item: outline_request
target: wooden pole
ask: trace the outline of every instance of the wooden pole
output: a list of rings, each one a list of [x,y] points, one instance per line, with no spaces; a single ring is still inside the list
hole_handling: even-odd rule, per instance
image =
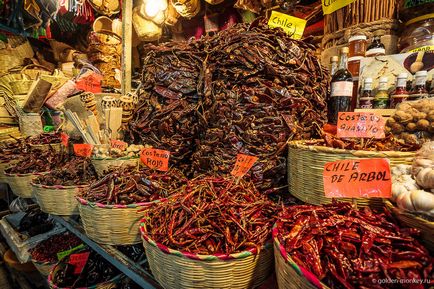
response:
[[[122,68],[121,66],[122,73],[121,90],[123,96],[131,91],[132,67],[132,19],[133,1],[122,1]]]

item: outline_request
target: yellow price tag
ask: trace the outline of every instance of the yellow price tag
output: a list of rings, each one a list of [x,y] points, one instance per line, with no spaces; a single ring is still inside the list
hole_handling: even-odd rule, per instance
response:
[[[271,28],[281,28],[294,39],[301,39],[303,35],[307,20],[306,20],[275,11],[272,11],[270,18],[267,25]]]
[[[333,13],[334,12],[356,1],[357,0],[321,0],[322,4],[323,12],[324,15]]]
[[[434,45],[426,45],[428,46],[424,46],[413,49],[407,52],[413,52],[426,51],[424,52],[430,51],[434,51]]]

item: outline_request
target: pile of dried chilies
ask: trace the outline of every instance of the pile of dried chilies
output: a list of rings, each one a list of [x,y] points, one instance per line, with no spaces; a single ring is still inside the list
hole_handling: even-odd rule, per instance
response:
[[[369,209],[357,210],[349,203],[336,203],[322,206],[304,205],[288,207],[282,212],[277,223],[278,233],[277,238],[295,262],[311,272],[322,282],[333,288],[368,288],[372,289],[389,288],[424,288],[424,284],[409,282],[402,282],[380,284],[378,280],[434,280],[433,259],[428,252],[417,240],[419,233],[418,229],[400,228],[387,212],[373,212]]]
[[[258,192],[252,183],[241,180],[237,185],[234,180],[217,177],[204,176],[196,178],[189,182],[187,186],[171,197],[166,201],[151,207],[145,211],[145,231],[148,237],[170,248],[198,254],[231,254],[254,248],[261,248],[270,238],[271,227],[278,213],[277,206],[263,195]]]
[[[61,143],[62,142],[60,133],[43,133],[38,135],[26,138],[26,142],[31,145],[37,145],[50,144],[54,144]]]
[[[37,185],[38,184],[49,186],[61,185],[64,186],[74,186],[85,185],[89,184],[97,179],[97,175],[95,170],[89,158],[73,157],[64,164],[63,164],[61,168],[56,169],[49,174],[37,177],[34,181]]]
[[[101,179],[93,183],[80,194],[80,197],[88,201],[100,203],[108,205],[118,204],[125,205],[137,203],[150,202],[167,197],[177,189],[183,186],[187,181],[184,175],[177,169],[172,169],[167,172],[151,172],[147,169],[138,170],[134,167],[122,167],[112,171]]]
[[[68,232],[56,235],[55,235],[39,243],[33,248],[30,251],[32,259],[42,263],[56,263],[58,260],[57,253],[69,250],[78,246],[83,243],[80,239],[73,234]]]
[[[24,139],[17,139],[13,141],[3,142],[2,142],[0,146],[0,163],[7,163],[13,160],[21,158],[23,156],[29,152],[29,147],[26,143]]]
[[[48,172],[58,168],[67,161],[68,157],[67,153],[58,153],[51,149],[46,151],[42,151],[37,149],[33,149],[31,154],[27,154],[26,157],[20,159],[18,163],[11,167],[5,170],[6,173],[15,174],[26,174],[42,172]]]

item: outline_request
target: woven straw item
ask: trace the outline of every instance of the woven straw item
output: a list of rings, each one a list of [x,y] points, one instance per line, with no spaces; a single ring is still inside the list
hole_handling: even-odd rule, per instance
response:
[[[88,287],[82,287],[76,289],[110,289],[119,288],[116,286],[120,283],[122,279],[122,275],[117,275],[119,276],[116,276],[112,279],[106,282],[101,283]],[[71,289],[69,288],[65,288],[59,287],[55,284],[53,279],[57,271],[61,269],[65,264],[61,262],[59,262],[53,267],[48,276],[48,277],[47,281],[50,289]]]
[[[91,161],[99,177],[104,175],[104,171],[107,171],[110,167],[131,166],[136,166],[138,167],[140,162],[140,158],[136,157],[133,158],[127,157],[123,158],[111,159],[113,158],[101,159],[95,158],[91,159]]]
[[[41,172],[43,173],[23,174],[13,174],[5,173],[5,179],[11,188],[11,189],[15,195],[20,197],[23,198],[32,198],[33,196],[33,189],[31,185],[31,182],[35,177],[49,173],[50,172]]]
[[[407,227],[416,228],[420,230],[423,243],[424,243],[431,252],[434,252],[434,223],[427,220],[414,214],[401,209],[394,206],[390,201],[386,201],[385,204],[386,206],[401,223]]]
[[[153,202],[127,205],[107,205],[89,202],[79,197],[77,197],[80,216],[82,220],[83,226],[87,236],[98,243],[113,245],[124,245],[140,243],[140,234],[139,230],[140,220],[144,213],[138,211],[155,204],[157,201]]]
[[[33,182],[31,184],[33,188],[33,193],[42,211],[50,214],[66,216],[75,215],[79,215],[78,207],[78,203],[75,197],[81,190],[89,186],[48,186],[37,184]]]
[[[317,288],[329,289],[329,287],[320,282],[313,274],[302,268],[297,265],[287,253],[283,245],[279,241],[277,237],[278,229],[276,225],[273,228],[274,253],[275,263],[275,268],[278,286],[279,289],[319,289]]]
[[[272,272],[273,254],[272,246],[267,246],[260,251],[259,255],[256,255],[256,249],[252,250],[230,255],[197,255],[170,249],[148,238],[143,228],[146,225],[142,222],[140,227],[142,236],[143,243],[150,268],[156,280],[166,289],[180,289],[187,288],[192,289],[196,288],[219,289],[230,289],[253,288],[257,287],[265,281]]]
[[[292,195],[305,202],[316,205],[331,203],[333,199],[325,197],[324,192],[323,175],[324,165],[328,162],[347,159],[353,159],[386,158],[390,161],[390,165],[393,166],[400,164],[411,164],[413,158],[415,154],[412,152],[403,152],[387,151],[383,152],[365,151],[353,151],[319,146],[305,145],[303,141],[293,141],[289,143],[288,156],[288,173],[289,191]],[[365,198],[349,199],[342,198],[341,201],[356,202],[359,207],[371,206],[379,208],[383,208],[383,199],[377,198],[363,199]]]
[[[46,263],[48,262],[43,263],[32,259],[33,260],[31,260],[33,264],[43,277],[47,278],[49,275],[51,271],[56,264],[57,263]]]
[[[19,160],[18,159],[7,162],[1,163],[0,164],[0,183],[7,183],[7,179],[5,178],[5,174],[4,170],[7,168],[12,166],[19,162]]]

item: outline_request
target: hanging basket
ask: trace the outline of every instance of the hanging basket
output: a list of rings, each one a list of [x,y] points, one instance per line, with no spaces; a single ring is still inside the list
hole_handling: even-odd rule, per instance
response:
[[[390,165],[393,166],[400,164],[411,164],[415,154],[414,152],[384,151],[385,152],[367,151],[361,151],[338,149],[323,146],[307,145],[302,141],[291,141],[288,146],[288,172],[289,192],[297,198],[307,203],[317,205],[331,203],[333,199],[325,197],[324,192],[323,175],[324,165],[328,162],[349,159],[386,158],[390,161]],[[354,199],[342,198],[341,201],[353,202],[353,199],[360,207],[371,206],[381,209],[383,206],[383,199],[377,198],[360,198]]]
[[[171,3],[179,14],[183,17],[190,19],[197,15],[199,12],[201,8],[201,4],[199,0],[170,0]]]
[[[32,180],[31,185],[33,188],[33,193],[36,200],[40,207],[43,212],[55,215],[68,216],[75,215],[79,215],[78,207],[78,203],[76,199],[77,194],[83,189],[87,188],[89,185],[77,186],[48,186],[34,183]]]
[[[36,177],[42,175],[48,174],[49,172],[36,173],[28,174],[12,174],[5,172],[4,178],[11,188],[12,192],[17,196],[21,197],[22,198],[33,198],[33,188],[31,184],[32,180]]]
[[[256,247],[251,250],[229,255],[200,255],[174,250],[167,247],[154,241],[148,237],[144,228],[146,225],[143,219],[140,226],[143,243],[150,268],[155,278],[164,288],[191,289],[199,289],[203,288],[212,289],[220,289],[224,288],[233,289],[245,289],[258,287],[271,275],[273,268],[273,249],[270,243],[261,249],[258,256]]]
[[[158,40],[162,35],[162,27],[156,24],[152,21],[147,19],[142,16],[141,15],[139,11],[139,7],[137,7],[133,9],[133,13],[132,17],[133,21],[133,25],[136,33],[138,37],[141,41],[149,41],[147,42]]]
[[[126,205],[106,205],[99,203],[90,202],[79,197],[77,197],[79,210],[80,215],[86,235],[97,243],[113,245],[126,245],[140,243],[140,235],[139,228],[140,220],[143,215],[142,210],[165,199],[163,199],[152,202]]]
[[[22,65],[24,58],[33,58],[34,54],[33,50],[29,42],[25,37],[19,36],[8,36],[8,40],[9,46],[4,45],[3,47],[0,47],[0,73],[8,72],[9,69]]]

